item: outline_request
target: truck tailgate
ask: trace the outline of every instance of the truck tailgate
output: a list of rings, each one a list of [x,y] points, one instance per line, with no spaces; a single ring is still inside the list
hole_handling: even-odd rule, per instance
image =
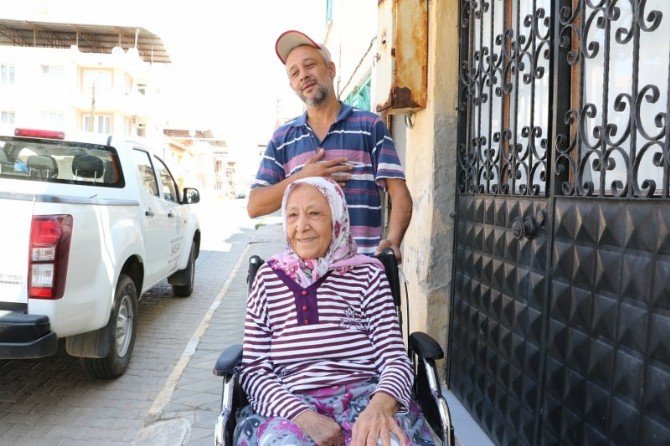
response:
[[[2,309],[2,303],[27,303],[27,276],[30,230],[34,203],[30,201],[5,199],[0,198],[0,309]]]

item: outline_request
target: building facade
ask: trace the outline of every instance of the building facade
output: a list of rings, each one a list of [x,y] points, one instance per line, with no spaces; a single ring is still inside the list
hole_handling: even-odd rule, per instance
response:
[[[72,135],[82,131],[144,138],[173,168],[178,183],[182,186],[185,180],[216,195],[234,194],[232,182],[235,164],[229,157],[226,142],[213,136],[210,130],[166,129],[166,123],[173,121],[176,110],[162,93],[166,76],[166,64],[171,61],[159,37],[141,28],[8,20],[0,19],[0,133],[10,134],[18,127],[58,130]]]
[[[38,127],[73,132],[113,133],[153,138],[161,133],[154,103],[158,89],[153,74],[155,66],[146,58],[145,49],[137,44],[140,30],[129,30],[119,27],[38,23],[2,20],[0,26],[3,36],[0,42],[0,124],[2,132],[11,132],[14,127]],[[141,30],[159,44],[162,55],[165,50],[156,36]],[[170,61],[165,54],[161,62]]]
[[[173,151],[172,155],[175,165],[179,166],[177,170],[178,182],[182,185],[184,179],[188,177],[189,183],[213,196],[220,198],[233,197],[236,193],[236,188],[234,182],[234,176],[236,169],[236,162],[230,156],[227,142],[223,138],[215,137],[211,129],[183,129],[167,128],[162,130],[164,135],[184,150],[180,151]]]

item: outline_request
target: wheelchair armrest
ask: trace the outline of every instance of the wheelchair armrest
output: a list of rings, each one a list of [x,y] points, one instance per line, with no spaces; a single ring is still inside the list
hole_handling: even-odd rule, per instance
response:
[[[242,344],[235,344],[225,349],[220,355],[215,365],[213,372],[216,376],[221,376],[232,375],[234,372],[236,367],[241,360],[242,356]]]
[[[409,343],[410,349],[420,357],[426,359],[442,359],[444,356],[443,350],[437,341],[427,334],[422,332],[413,332],[409,338]]]

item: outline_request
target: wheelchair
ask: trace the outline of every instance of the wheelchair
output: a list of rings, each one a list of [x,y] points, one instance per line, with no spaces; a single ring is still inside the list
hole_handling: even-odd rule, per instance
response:
[[[413,365],[415,378],[413,388],[413,398],[420,406],[426,420],[441,443],[446,446],[455,446],[453,427],[448,406],[442,393],[435,364],[435,360],[444,358],[443,350],[433,338],[423,332],[415,332],[408,336],[409,354]],[[229,347],[220,354],[213,371],[215,375],[223,378],[223,385],[221,401],[221,411],[215,424],[215,446],[233,446],[233,434],[236,423],[236,410],[249,403],[237,379],[237,367],[242,357],[242,344],[237,344]],[[402,327],[402,314],[400,310],[401,297],[398,265],[393,250],[387,249],[377,257],[384,265],[391,289],[396,310]],[[255,255],[250,258],[247,278],[248,290],[250,291],[257,271],[264,261]]]

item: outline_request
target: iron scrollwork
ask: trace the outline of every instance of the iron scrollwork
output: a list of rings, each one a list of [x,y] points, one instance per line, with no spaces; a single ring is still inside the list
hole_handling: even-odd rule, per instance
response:
[[[539,195],[545,193],[548,167],[549,99],[548,77],[551,54],[552,17],[547,13],[551,2],[540,0],[463,0],[461,12],[461,42],[459,154],[459,189],[464,193]]]
[[[554,173],[561,182],[562,194],[570,196],[611,196],[625,198],[669,197],[670,153],[669,149],[670,133],[670,74],[668,66],[670,50],[667,46],[669,26],[662,27],[664,13],[670,13],[670,3],[656,1],[653,6],[664,11],[647,7],[651,2],[644,0],[581,0],[574,9],[568,0],[560,9],[559,19],[560,37],[557,42],[567,55],[557,63],[567,63],[580,74],[578,84],[573,82],[571,104],[563,114],[559,109],[559,119],[563,119],[564,130],[555,135],[556,159]],[[601,73],[600,89],[593,88],[593,77]],[[650,59],[649,55],[659,50],[659,54]]]

